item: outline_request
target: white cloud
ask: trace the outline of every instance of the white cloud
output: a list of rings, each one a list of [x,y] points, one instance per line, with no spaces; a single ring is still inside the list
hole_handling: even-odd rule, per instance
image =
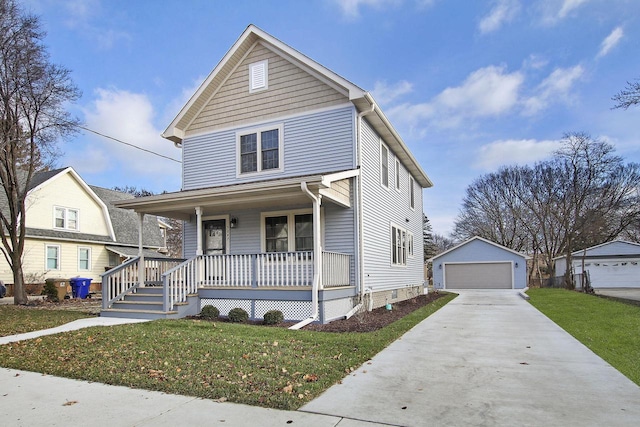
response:
[[[475,117],[497,116],[508,111],[514,107],[518,100],[518,94],[524,78],[520,72],[506,73],[505,67],[490,66],[476,70],[470,74],[461,86],[447,88],[436,97],[437,106],[445,108],[454,114]]]
[[[378,81],[374,84],[374,88],[372,92],[374,97],[379,104],[385,105],[406,94],[412,92],[413,86],[411,83],[403,80],[389,86],[386,81]]]
[[[597,56],[598,58],[607,55],[610,51],[612,49],[618,44],[624,35],[624,31],[623,31],[622,27],[617,27],[602,41],[601,45],[600,50]]]
[[[479,24],[479,31],[484,34],[498,30],[502,25],[513,20],[519,11],[520,9],[520,4],[518,0],[496,0],[494,6],[488,14],[482,18]]]
[[[542,23],[548,25],[554,25],[566,18],[574,11],[590,0],[542,0],[539,4],[542,14]]]
[[[505,165],[520,165],[531,164],[537,161],[543,160],[551,156],[560,146],[559,141],[545,140],[539,141],[531,139],[526,139],[522,140],[500,140],[492,142],[481,147],[478,151],[476,161],[474,165],[478,169],[490,171],[495,170],[499,167]]]
[[[569,101],[570,93],[573,86],[584,75],[584,69],[580,64],[570,68],[557,68],[544,80],[537,87],[534,95],[524,101],[524,115],[533,115],[538,113],[546,108],[552,103],[556,101]]]
[[[154,112],[152,104],[146,95],[115,89],[97,89],[95,98],[89,107],[85,109],[85,126],[90,129],[153,152],[179,160],[181,154],[172,143],[160,137],[160,130],[153,125]],[[76,147],[66,157],[81,175],[95,173],[101,168],[103,172],[113,170],[130,177],[131,185],[135,186],[137,177],[145,177],[167,175],[180,176],[180,164],[91,133],[85,133],[84,147]]]

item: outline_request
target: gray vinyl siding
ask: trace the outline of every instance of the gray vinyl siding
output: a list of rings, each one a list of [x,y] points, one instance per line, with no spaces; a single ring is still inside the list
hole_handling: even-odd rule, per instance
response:
[[[261,44],[257,44],[248,54],[204,107],[186,130],[188,136],[194,133],[201,133],[224,128],[241,126],[251,122],[343,104],[347,102],[349,98]],[[249,92],[249,64],[268,60],[268,89]]]
[[[357,227],[355,217],[354,208],[343,208],[327,202],[324,206],[324,250],[334,252],[345,253],[351,255],[351,272],[350,270],[351,283],[355,284],[355,271],[357,264],[355,236],[357,232]],[[355,193],[351,191],[351,204],[354,206]]]
[[[363,189],[363,235],[364,257],[364,283],[366,287],[371,287],[374,292],[378,291],[422,284],[423,278],[422,213],[422,190],[414,180],[415,210],[410,209],[409,196],[409,175],[407,169],[400,163],[400,192],[395,190],[395,155],[390,148],[389,159],[389,189],[385,188],[381,185],[380,174],[380,138],[367,122],[363,119],[362,134],[362,165],[361,169]],[[392,266],[391,249],[391,224],[404,228],[412,233],[414,242],[414,256],[408,258],[406,266]]]
[[[255,174],[237,177],[236,131],[251,130],[254,126],[215,132],[186,138],[183,143],[183,190],[187,190],[255,181],[269,180],[311,174],[331,172],[352,169],[354,165],[353,150],[355,109],[351,106],[331,110],[327,110],[268,123],[259,124],[259,128],[283,125],[283,145],[284,155],[282,171]]]

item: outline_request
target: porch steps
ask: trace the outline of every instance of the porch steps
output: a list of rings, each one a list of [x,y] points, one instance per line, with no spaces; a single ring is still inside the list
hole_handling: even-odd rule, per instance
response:
[[[137,292],[127,294],[122,300],[114,302],[111,308],[101,310],[101,317],[108,317],[129,318],[142,319],[170,319],[181,318],[193,314],[197,314],[198,295],[189,295],[186,302],[174,304],[174,309],[170,311],[163,311],[163,288],[159,287],[146,287],[144,288],[139,288]]]

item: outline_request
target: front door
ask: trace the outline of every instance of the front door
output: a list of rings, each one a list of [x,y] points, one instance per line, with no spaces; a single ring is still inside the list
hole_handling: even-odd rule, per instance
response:
[[[218,220],[211,220],[203,222],[204,232],[203,246],[204,244],[203,253],[206,255],[211,255],[226,254],[226,219],[220,219]]]

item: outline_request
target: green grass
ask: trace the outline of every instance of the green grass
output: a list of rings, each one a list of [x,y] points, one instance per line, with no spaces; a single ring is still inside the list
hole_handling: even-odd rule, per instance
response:
[[[80,312],[57,310],[48,310],[10,305],[0,305],[0,336],[5,336],[23,333],[55,327],[82,318],[91,317],[89,314]]]
[[[560,289],[531,289],[527,293],[530,297],[530,303],[565,330],[634,382],[640,386],[640,307],[591,295]]]
[[[234,402],[283,409],[296,409],[318,395],[364,363],[408,330],[451,300],[456,295],[446,295],[376,332],[364,333],[333,333],[289,330],[284,328],[221,323],[193,320],[165,320],[113,327],[96,327],[0,346],[0,366],[38,372],[59,376]]]

